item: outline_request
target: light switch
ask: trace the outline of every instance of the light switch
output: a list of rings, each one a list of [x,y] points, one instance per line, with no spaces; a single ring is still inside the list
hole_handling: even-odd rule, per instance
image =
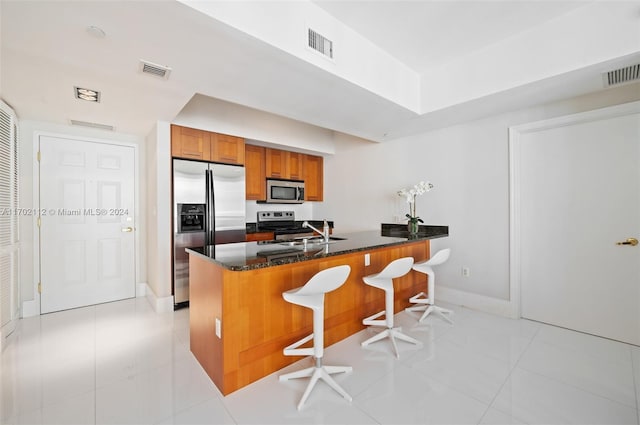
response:
[[[368,253],[364,255],[364,264],[365,266],[369,266],[370,264],[370,254]]]

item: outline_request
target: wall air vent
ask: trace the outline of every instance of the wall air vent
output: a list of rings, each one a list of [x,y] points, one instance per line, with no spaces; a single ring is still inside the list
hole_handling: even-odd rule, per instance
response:
[[[147,74],[164,79],[168,79],[171,71],[171,68],[164,66],[156,64],[143,60],[141,60],[139,69],[143,74]]]
[[[310,28],[308,28],[308,47],[320,53],[328,58],[333,59],[333,42]]]
[[[605,87],[608,87],[635,81],[640,81],[640,64],[636,64],[615,70],[607,72],[603,74],[603,78]]]
[[[102,124],[83,121],[75,120],[70,120],[71,125],[87,127],[111,131],[115,131],[115,127],[111,125]]]

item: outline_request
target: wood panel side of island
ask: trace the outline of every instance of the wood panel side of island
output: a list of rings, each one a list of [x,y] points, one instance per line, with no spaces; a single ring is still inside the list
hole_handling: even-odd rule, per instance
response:
[[[222,308],[223,300],[222,274],[223,269],[216,267],[209,261],[198,256],[189,255],[189,289],[190,301],[189,305],[190,349],[200,364],[218,388],[223,388],[223,358],[222,339],[216,336],[215,327],[216,318],[222,320],[223,314]]]
[[[351,267],[351,272],[345,284],[325,296],[325,348],[364,329],[362,319],[384,309],[384,291],[363,284],[363,276],[379,272],[394,259],[410,256],[419,261],[429,258],[429,242],[423,240],[369,251],[370,265],[364,266],[364,252],[351,253],[246,271],[233,271],[225,269],[211,261],[190,255],[190,284],[193,289],[190,299],[191,350],[221,392],[226,395],[303,358],[283,355],[284,347],[312,333],[312,310],[284,301],[283,292],[303,285],[320,270],[346,264]],[[409,305],[408,299],[419,291],[426,291],[425,275],[413,271],[394,282],[396,292],[395,313]],[[221,312],[222,340],[215,336],[215,315]]]

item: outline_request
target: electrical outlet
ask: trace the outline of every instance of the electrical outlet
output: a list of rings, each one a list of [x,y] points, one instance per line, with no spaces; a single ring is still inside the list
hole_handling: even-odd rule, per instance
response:
[[[215,318],[215,333],[218,338],[221,338],[221,321],[219,318]]]
[[[365,266],[369,266],[370,264],[370,254],[368,253],[364,255],[364,264]]]
[[[469,277],[470,275],[470,271],[469,267],[465,266],[463,266],[462,269],[462,276],[465,277]]]

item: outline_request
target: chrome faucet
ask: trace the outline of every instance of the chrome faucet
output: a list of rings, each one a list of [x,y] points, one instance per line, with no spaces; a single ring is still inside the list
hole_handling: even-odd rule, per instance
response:
[[[326,220],[324,220],[323,227],[323,231],[321,231],[316,228],[310,224],[306,221],[303,222],[302,227],[308,227],[322,236],[324,240],[324,242],[329,242],[329,228],[328,224]]]

